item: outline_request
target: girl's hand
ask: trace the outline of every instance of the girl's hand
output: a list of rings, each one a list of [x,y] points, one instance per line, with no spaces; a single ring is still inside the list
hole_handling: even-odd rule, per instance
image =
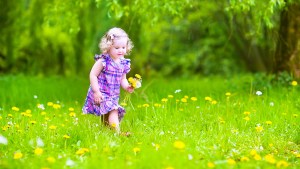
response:
[[[100,103],[101,101],[102,103],[103,97],[102,95],[101,92],[95,92],[93,96],[94,98],[94,103],[99,105]]]
[[[131,86],[128,86],[126,89],[127,92],[132,93],[134,90],[135,89]]]

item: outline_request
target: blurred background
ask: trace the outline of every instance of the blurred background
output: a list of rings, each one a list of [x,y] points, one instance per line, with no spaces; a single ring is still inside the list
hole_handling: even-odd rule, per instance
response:
[[[113,27],[121,27],[128,33],[135,46],[129,58],[132,59],[132,72],[140,74],[144,77],[167,76],[180,77],[203,76],[216,75],[229,76],[241,73],[255,73],[260,72],[270,74],[279,74],[283,72],[296,78],[300,78],[300,0],[294,0],[189,0],[64,0],[0,0],[0,23],[0,76],[7,74],[19,74],[39,76],[59,75],[64,76],[87,76],[94,62],[93,56],[100,53],[98,43],[107,30]]]

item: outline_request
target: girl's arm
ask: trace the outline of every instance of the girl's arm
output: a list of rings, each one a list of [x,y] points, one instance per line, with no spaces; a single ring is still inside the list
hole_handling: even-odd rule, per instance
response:
[[[124,74],[122,75],[121,84],[122,88],[130,93],[131,93],[135,90],[133,88],[129,83],[126,77],[126,74]]]
[[[90,78],[91,89],[92,89],[94,96],[94,102],[99,105],[102,100],[102,95],[99,89],[98,78],[97,78],[98,76],[101,72],[103,68],[102,59],[100,59],[96,61],[92,68],[90,72],[89,78]]]

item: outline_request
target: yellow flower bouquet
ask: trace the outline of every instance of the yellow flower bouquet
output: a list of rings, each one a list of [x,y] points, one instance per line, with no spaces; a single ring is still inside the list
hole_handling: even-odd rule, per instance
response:
[[[136,73],[134,77],[130,77],[127,79],[131,87],[134,89],[140,88],[142,85],[142,79],[141,75],[137,74]],[[134,108],[130,100],[130,95],[131,97],[130,93],[127,93],[126,92],[125,97],[122,103],[121,104],[122,106],[126,106],[127,104],[128,101],[131,105],[133,109],[134,109]]]

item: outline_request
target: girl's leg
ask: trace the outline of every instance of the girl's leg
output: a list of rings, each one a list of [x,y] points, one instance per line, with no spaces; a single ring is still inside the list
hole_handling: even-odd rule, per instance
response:
[[[109,125],[113,128],[119,133],[120,129],[119,126],[119,122],[118,111],[116,110],[111,110],[113,111],[109,112],[108,117],[108,121]]]

